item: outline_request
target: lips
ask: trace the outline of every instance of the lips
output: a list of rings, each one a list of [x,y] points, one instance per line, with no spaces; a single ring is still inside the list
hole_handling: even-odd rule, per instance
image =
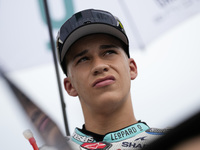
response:
[[[92,85],[94,87],[101,87],[109,85],[113,83],[114,83],[115,79],[113,76],[106,76],[108,77],[100,78],[96,80],[95,81]]]

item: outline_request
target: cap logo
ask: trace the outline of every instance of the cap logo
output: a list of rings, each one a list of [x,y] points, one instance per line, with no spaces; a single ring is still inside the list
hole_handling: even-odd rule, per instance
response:
[[[124,28],[122,24],[118,18],[116,18],[117,22],[117,26],[124,30]]]

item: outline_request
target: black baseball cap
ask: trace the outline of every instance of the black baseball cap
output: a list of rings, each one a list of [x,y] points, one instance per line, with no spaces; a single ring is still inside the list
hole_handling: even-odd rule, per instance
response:
[[[82,37],[92,34],[101,33],[108,34],[113,36],[121,40],[126,47],[124,50],[128,57],[130,57],[129,50],[129,41],[122,24],[117,17],[114,16],[110,13],[106,11],[100,10],[91,9],[87,9],[76,13],[63,24],[60,29],[58,33],[57,38],[56,46],[59,63],[60,63],[61,67],[65,74],[67,74],[66,71],[63,66],[65,66],[63,61],[66,54],[72,44]]]

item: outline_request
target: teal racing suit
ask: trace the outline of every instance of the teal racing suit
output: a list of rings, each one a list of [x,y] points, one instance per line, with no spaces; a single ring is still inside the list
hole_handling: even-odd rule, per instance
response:
[[[165,132],[169,129],[166,129],[150,128],[145,122],[141,122],[139,121],[138,123],[131,125],[116,131],[110,132],[104,135],[95,134],[95,133],[86,130],[84,126],[84,124],[82,129],[76,128],[73,134],[68,140],[69,143],[71,147],[71,149],[76,150],[128,150],[139,150],[145,147],[151,142],[156,139],[165,134]],[[45,149],[39,149],[42,150],[47,150]]]
[[[101,150],[99,149],[106,150],[138,150],[144,148],[149,143],[163,135],[167,130],[168,129],[164,129],[150,128],[149,127],[146,123],[138,121],[140,122],[137,123],[129,126],[116,131],[110,132],[104,135],[100,135],[87,131],[83,125],[83,129],[80,129],[76,128],[71,138],[70,137],[70,142],[72,146],[73,149],[82,149],[80,150],[96,149]]]

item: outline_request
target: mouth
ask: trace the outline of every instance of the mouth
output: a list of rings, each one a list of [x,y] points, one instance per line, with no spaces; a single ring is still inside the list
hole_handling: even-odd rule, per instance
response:
[[[106,76],[108,77],[100,78],[96,80],[95,81],[92,85],[94,87],[102,87],[107,86],[115,82],[115,80],[114,76]]]

